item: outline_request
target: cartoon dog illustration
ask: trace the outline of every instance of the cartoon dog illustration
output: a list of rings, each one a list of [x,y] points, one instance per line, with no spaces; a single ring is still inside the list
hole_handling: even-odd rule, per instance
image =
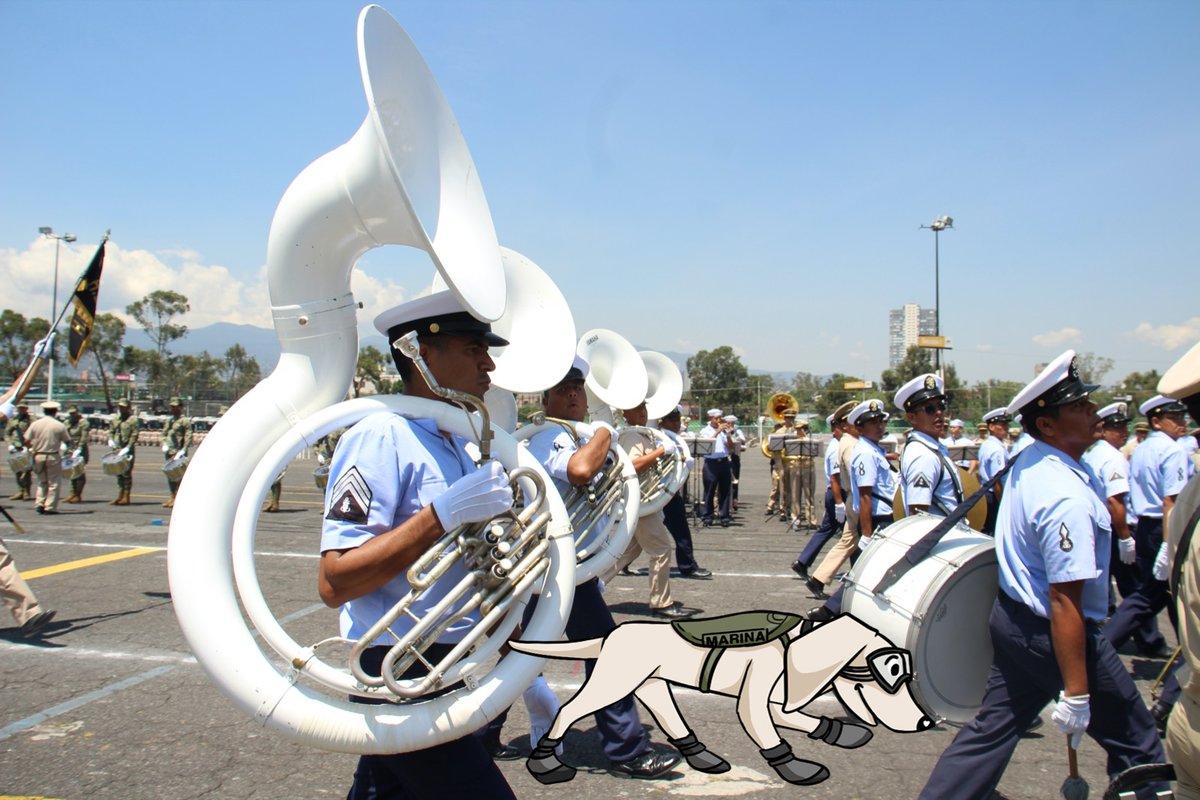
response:
[[[879,724],[898,732],[916,732],[935,724],[916,702],[908,685],[913,676],[911,655],[851,615],[842,615],[826,623],[811,622],[797,615],[771,611],[754,611],[685,621],[623,623],[603,638],[561,642],[510,642],[515,651],[557,659],[598,659],[588,680],[562,708],[526,763],[529,771],[543,785],[572,780],[577,770],[559,761],[554,749],[574,722],[632,693],[642,702],[692,768],[712,774],[730,770],[729,762],[709,751],[688,726],[675,703],[670,684],[697,688],[701,691],[737,698],[737,712],[743,728],[783,781],[807,786],[825,780],[830,774],[823,764],[796,758],[777,728],[803,731],[811,738],[844,748],[860,747],[872,738],[871,730],[855,724],[804,714],[799,710],[829,689],[852,715],[870,726]]]

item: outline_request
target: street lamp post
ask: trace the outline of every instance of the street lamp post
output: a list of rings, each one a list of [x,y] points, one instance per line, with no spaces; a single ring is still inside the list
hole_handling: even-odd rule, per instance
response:
[[[948,216],[940,216],[929,225],[922,225],[921,228],[931,229],[935,235],[935,336],[940,336],[940,270],[939,235],[942,230],[953,229],[953,219]],[[940,353],[942,349],[935,349],[935,368],[938,374],[941,375]]]
[[[39,227],[39,234],[56,240],[52,297],[52,312],[50,318],[52,326],[57,320],[57,290],[60,246],[63,241],[70,243],[76,241],[77,236],[67,233],[60,235],[55,234],[50,226]],[[47,400],[53,400],[54,374],[54,361],[52,351],[48,357],[47,386]]]

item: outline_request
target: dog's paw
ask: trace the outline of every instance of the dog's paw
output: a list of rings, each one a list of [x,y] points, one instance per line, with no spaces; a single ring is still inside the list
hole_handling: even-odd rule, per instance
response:
[[[829,744],[847,749],[851,749],[863,746],[873,738],[873,732],[865,727],[851,723],[845,723],[831,718],[823,717],[815,730],[808,734],[809,738],[821,740]]]
[[[795,785],[813,785],[821,782],[828,778],[830,774],[827,768],[820,764],[792,757],[787,761],[773,766],[780,778]]]
[[[543,758],[536,758],[530,757],[526,762],[527,771],[541,784],[548,785],[570,781],[576,776],[576,769],[564,764],[553,754]]]

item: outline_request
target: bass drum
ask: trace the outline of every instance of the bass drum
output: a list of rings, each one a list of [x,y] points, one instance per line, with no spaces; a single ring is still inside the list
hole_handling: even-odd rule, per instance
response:
[[[998,566],[992,538],[961,525],[948,532],[925,559],[916,565],[879,596],[871,591],[891,566],[905,557],[912,546],[935,527],[942,518],[922,513],[904,519],[880,531],[849,573],[842,609],[912,653],[915,674],[913,690],[922,707],[937,717],[954,722],[970,721],[980,706],[993,657],[987,621],[998,590]]]
[[[122,455],[118,450],[104,455],[101,460],[103,473],[113,476],[118,476],[126,474],[131,468],[129,455]]]
[[[67,455],[62,460],[62,478],[72,480],[83,475],[85,471],[86,464],[82,456],[77,456]]]
[[[186,471],[189,460],[188,455],[180,455],[164,463],[162,470],[169,481],[176,482],[181,481]]]

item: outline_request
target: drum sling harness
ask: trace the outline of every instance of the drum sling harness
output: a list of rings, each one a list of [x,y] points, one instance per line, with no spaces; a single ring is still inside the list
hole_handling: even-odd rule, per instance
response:
[[[985,495],[997,483],[1004,477],[1015,464],[1021,453],[1018,454],[968,498],[919,540],[910,547],[904,557],[890,567],[871,590],[876,595],[882,594],[913,567],[925,559],[937,544]]]
[[[801,637],[814,627],[814,623],[798,615],[774,611],[750,611],[708,618],[677,621],[672,621],[671,626],[679,636],[689,643],[709,650],[702,667],[697,687],[702,692],[708,692],[717,663],[727,649],[762,645],[783,638],[799,624]]]
[[[954,490],[956,503],[960,505],[963,501],[963,491],[960,478],[956,467],[950,463],[940,450],[932,447],[926,442],[918,438],[914,437],[910,433],[906,437],[906,445],[916,442],[932,452],[938,457],[941,474],[931,490],[931,503],[937,506],[943,516],[948,516],[952,511],[946,508],[942,501],[937,498],[936,493],[937,486],[948,470]]]

